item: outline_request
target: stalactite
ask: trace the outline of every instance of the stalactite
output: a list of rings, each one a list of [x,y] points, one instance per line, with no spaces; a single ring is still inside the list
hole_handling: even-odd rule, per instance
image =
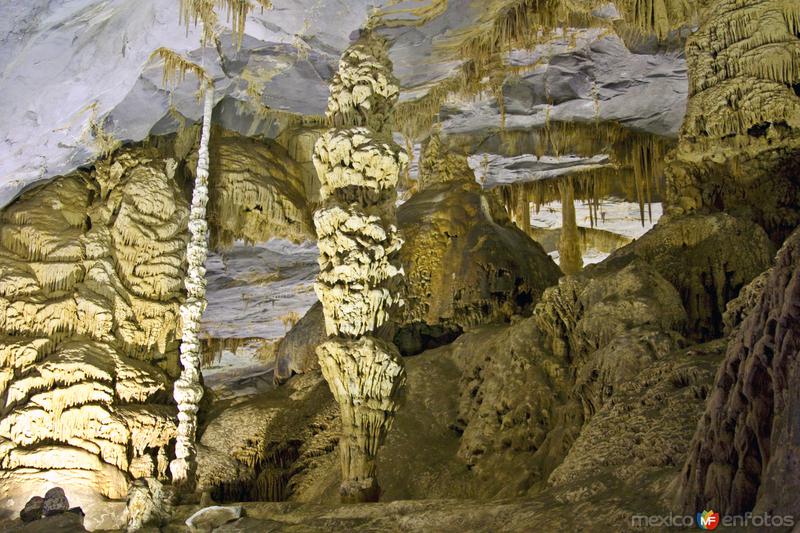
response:
[[[203,33],[203,45],[213,43],[217,37],[214,29],[218,21],[218,17],[215,8],[224,9],[228,20],[232,23],[232,32],[236,43],[240,46],[244,35],[246,19],[253,6],[250,0],[181,0],[180,13],[180,22],[186,26],[187,30],[191,24],[202,23]],[[271,9],[272,5],[270,0],[255,0],[261,9]]]
[[[400,389],[405,381],[404,368],[397,347],[374,336],[388,321],[393,308],[401,303],[396,285],[403,270],[397,266],[397,253],[402,243],[397,234],[395,208],[397,183],[409,158],[390,138],[394,104],[398,97],[398,88],[383,42],[369,33],[345,52],[332,82],[328,113],[331,123],[341,129],[331,129],[316,142],[314,153],[314,163],[321,181],[322,208],[314,214],[320,252],[320,270],[315,289],[322,303],[327,334],[335,337],[316,348],[321,368],[341,411],[342,435],[340,446],[343,479],[340,490],[343,501],[376,501],[380,493],[376,477],[375,456],[392,423]]]

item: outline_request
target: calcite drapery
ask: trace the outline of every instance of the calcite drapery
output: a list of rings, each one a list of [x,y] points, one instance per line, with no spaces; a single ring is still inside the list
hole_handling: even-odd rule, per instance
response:
[[[323,373],[341,409],[342,435],[340,446],[343,479],[341,489],[342,501],[377,501],[380,492],[376,477],[375,456],[393,422],[399,392],[405,381],[405,371],[397,347],[375,335],[388,320],[391,308],[400,303],[395,280],[403,271],[396,264],[396,255],[402,243],[397,234],[395,208],[397,181],[408,161],[408,156],[390,140],[392,109],[398,97],[398,87],[382,42],[369,36],[360,40],[345,52],[333,81],[327,114],[335,128],[324,134],[315,145],[314,163],[321,181],[320,194],[323,204],[314,217],[320,252],[320,270],[315,289],[322,303],[327,334],[337,336],[318,347],[317,352]]]

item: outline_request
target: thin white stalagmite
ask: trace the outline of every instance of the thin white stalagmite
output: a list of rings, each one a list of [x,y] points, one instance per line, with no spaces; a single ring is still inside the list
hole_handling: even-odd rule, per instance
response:
[[[203,389],[200,378],[201,348],[199,337],[200,320],[206,305],[206,272],[205,263],[208,252],[208,229],[205,209],[208,201],[209,145],[214,96],[212,81],[206,80],[204,84],[204,109],[202,131],[189,221],[190,239],[186,248],[187,268],[186,289],[188,297],[180,309],[182,321],[182,337],[180,349],[181,374],[174,384],[173,394],[178,407],[178,423],[175,450],[175,459],[170,462],[170,469],[174,483],[189,491],[194,490],[196,467],[196,451],[195,440],[199,403],[203,396]]]

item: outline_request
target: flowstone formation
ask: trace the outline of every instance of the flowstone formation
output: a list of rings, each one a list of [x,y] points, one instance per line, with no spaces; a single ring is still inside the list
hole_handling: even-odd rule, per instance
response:
[[[94,169],[65,176],[26,192],[0,214],[0,395],[0,490],[4,504],[18,509],[27,497],[57,484],[65,489],[69,498],[86,509],[98,494],[110,498],[125,498],[130,478],[167,477],[168,452],[176,432],[171,394],[172,380],[179,374],[176,329],[183,288],[183,255],[187,240],[188,203],[174,180],[177,164],[151,149],[122,149],[111,159],[98,161]]]
[[[314,238],[313,224],[306,200],[312,191],[307,191],[303,179],[303,170],[286,152],[281,146],[271,140],[257,141],[220,129],[214,131],[214,141],[210,147],[210,173],[213,177],[209,186],[209,198],[208,213],[211,247],[229,247],[236,239],[251,243],[264,242],[272,238],[282,238],[297,242]],[[189,158],[190,170],[194,157]]]
[[[424,171],[421,189],[398,209],[398,220],[406,241],[399,254],[406,276],[405,304],[400,315],[402,319],[397,339],[402,339],[403,353],[417,353],[427,347],[424,340],[451,332],[459,332],[482,324],[510,320],[513,316],[529,314],[545,289],[557,282],[562,273],[539,244],[529,238],[511,222],[506,212],[492,195],[483,191],[474,181],[473,175],[458,164],[458,156],[443,153],[443,164],[439,166],[439,172]]]
[[[391,141],[392,108],[398,97],[398,87],[383,43],[369,34],[345,51],[331,86],[327,115],[335,127],[324,134],[315,145],[314,162],[321,184],[320,194],[322,206],[314,215],[320,253],[320,270],[315,289],[322,304],[327,334],[335,337],[318,347],[317,352],[323,373],[341,409],[342,433],[339,447],[342,471],[341,497],[344,502],[377,501],[380,491],[376,476],[376,454],[392,424],[400,390],[406,379],[400,353],[393,344],[380,338],[380,330],[387,323],[392,308],[400,303],[396,280],[402,273],[395,258],[402,242],[397,233],[395,207],[397,181],[408,161],[407,155]]]
[[[800,427],[797,414],[800,404],[797,393],[800,376],[797,359],[800,348],[800,231],[796,230],[783,245],[770,272],[754,282],[753,295],[745,294],[743,298],[751,302],[745,318],[736,327],[704,413],[699,422],[679,484],[678,504],[685,509],[713,508],[724,514],[740,515],[749,512],[797,516],[800,511],[797,495],[799,490],[797,458],[800,453],[797,437]]]
[[[689,71],[689,102],[677,149],[671,157],[667,171],[667,197],[672,213],[706,209],[742,212],[764,227],[774,242],[780,243],[800,221],[800,167],[796,156],[800,142],[800,4],[792,0],[713,1],[702,25],[687,41],[686,54]]]

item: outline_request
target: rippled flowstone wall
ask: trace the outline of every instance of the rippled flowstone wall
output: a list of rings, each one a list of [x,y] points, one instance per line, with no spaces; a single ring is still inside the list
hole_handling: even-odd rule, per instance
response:
[[[171,380],[178,375],[178,309],[182,299],[188,208],[186,197],[174,179],[177,162],[162,157],[153,149],[124,149],[111,159],[98,163],[92,171],[74,173],[27,192],[0,214],[0,365],[2,404],[0,408],[0,490],[7,505],[20,507],[28,494],[54,482],[70,492],[84,490],[112,498],[126,497],[129,478],[166,477],[170,443],[175,437],[175,409],[171,402]]]
[[[763,226],[774,242],[780,243],[800,221],[798,206],[800,199],[800,169],[796,155],[800,145],[800,24],[800,4],[791,0],[748,0],[739,2],[721,1],[711,3],[699,28],[687,41],[686,53],[689,70],[689,102],[678,145],[667,170],[667,197],[673,213],[709,209],[743,212]]]

